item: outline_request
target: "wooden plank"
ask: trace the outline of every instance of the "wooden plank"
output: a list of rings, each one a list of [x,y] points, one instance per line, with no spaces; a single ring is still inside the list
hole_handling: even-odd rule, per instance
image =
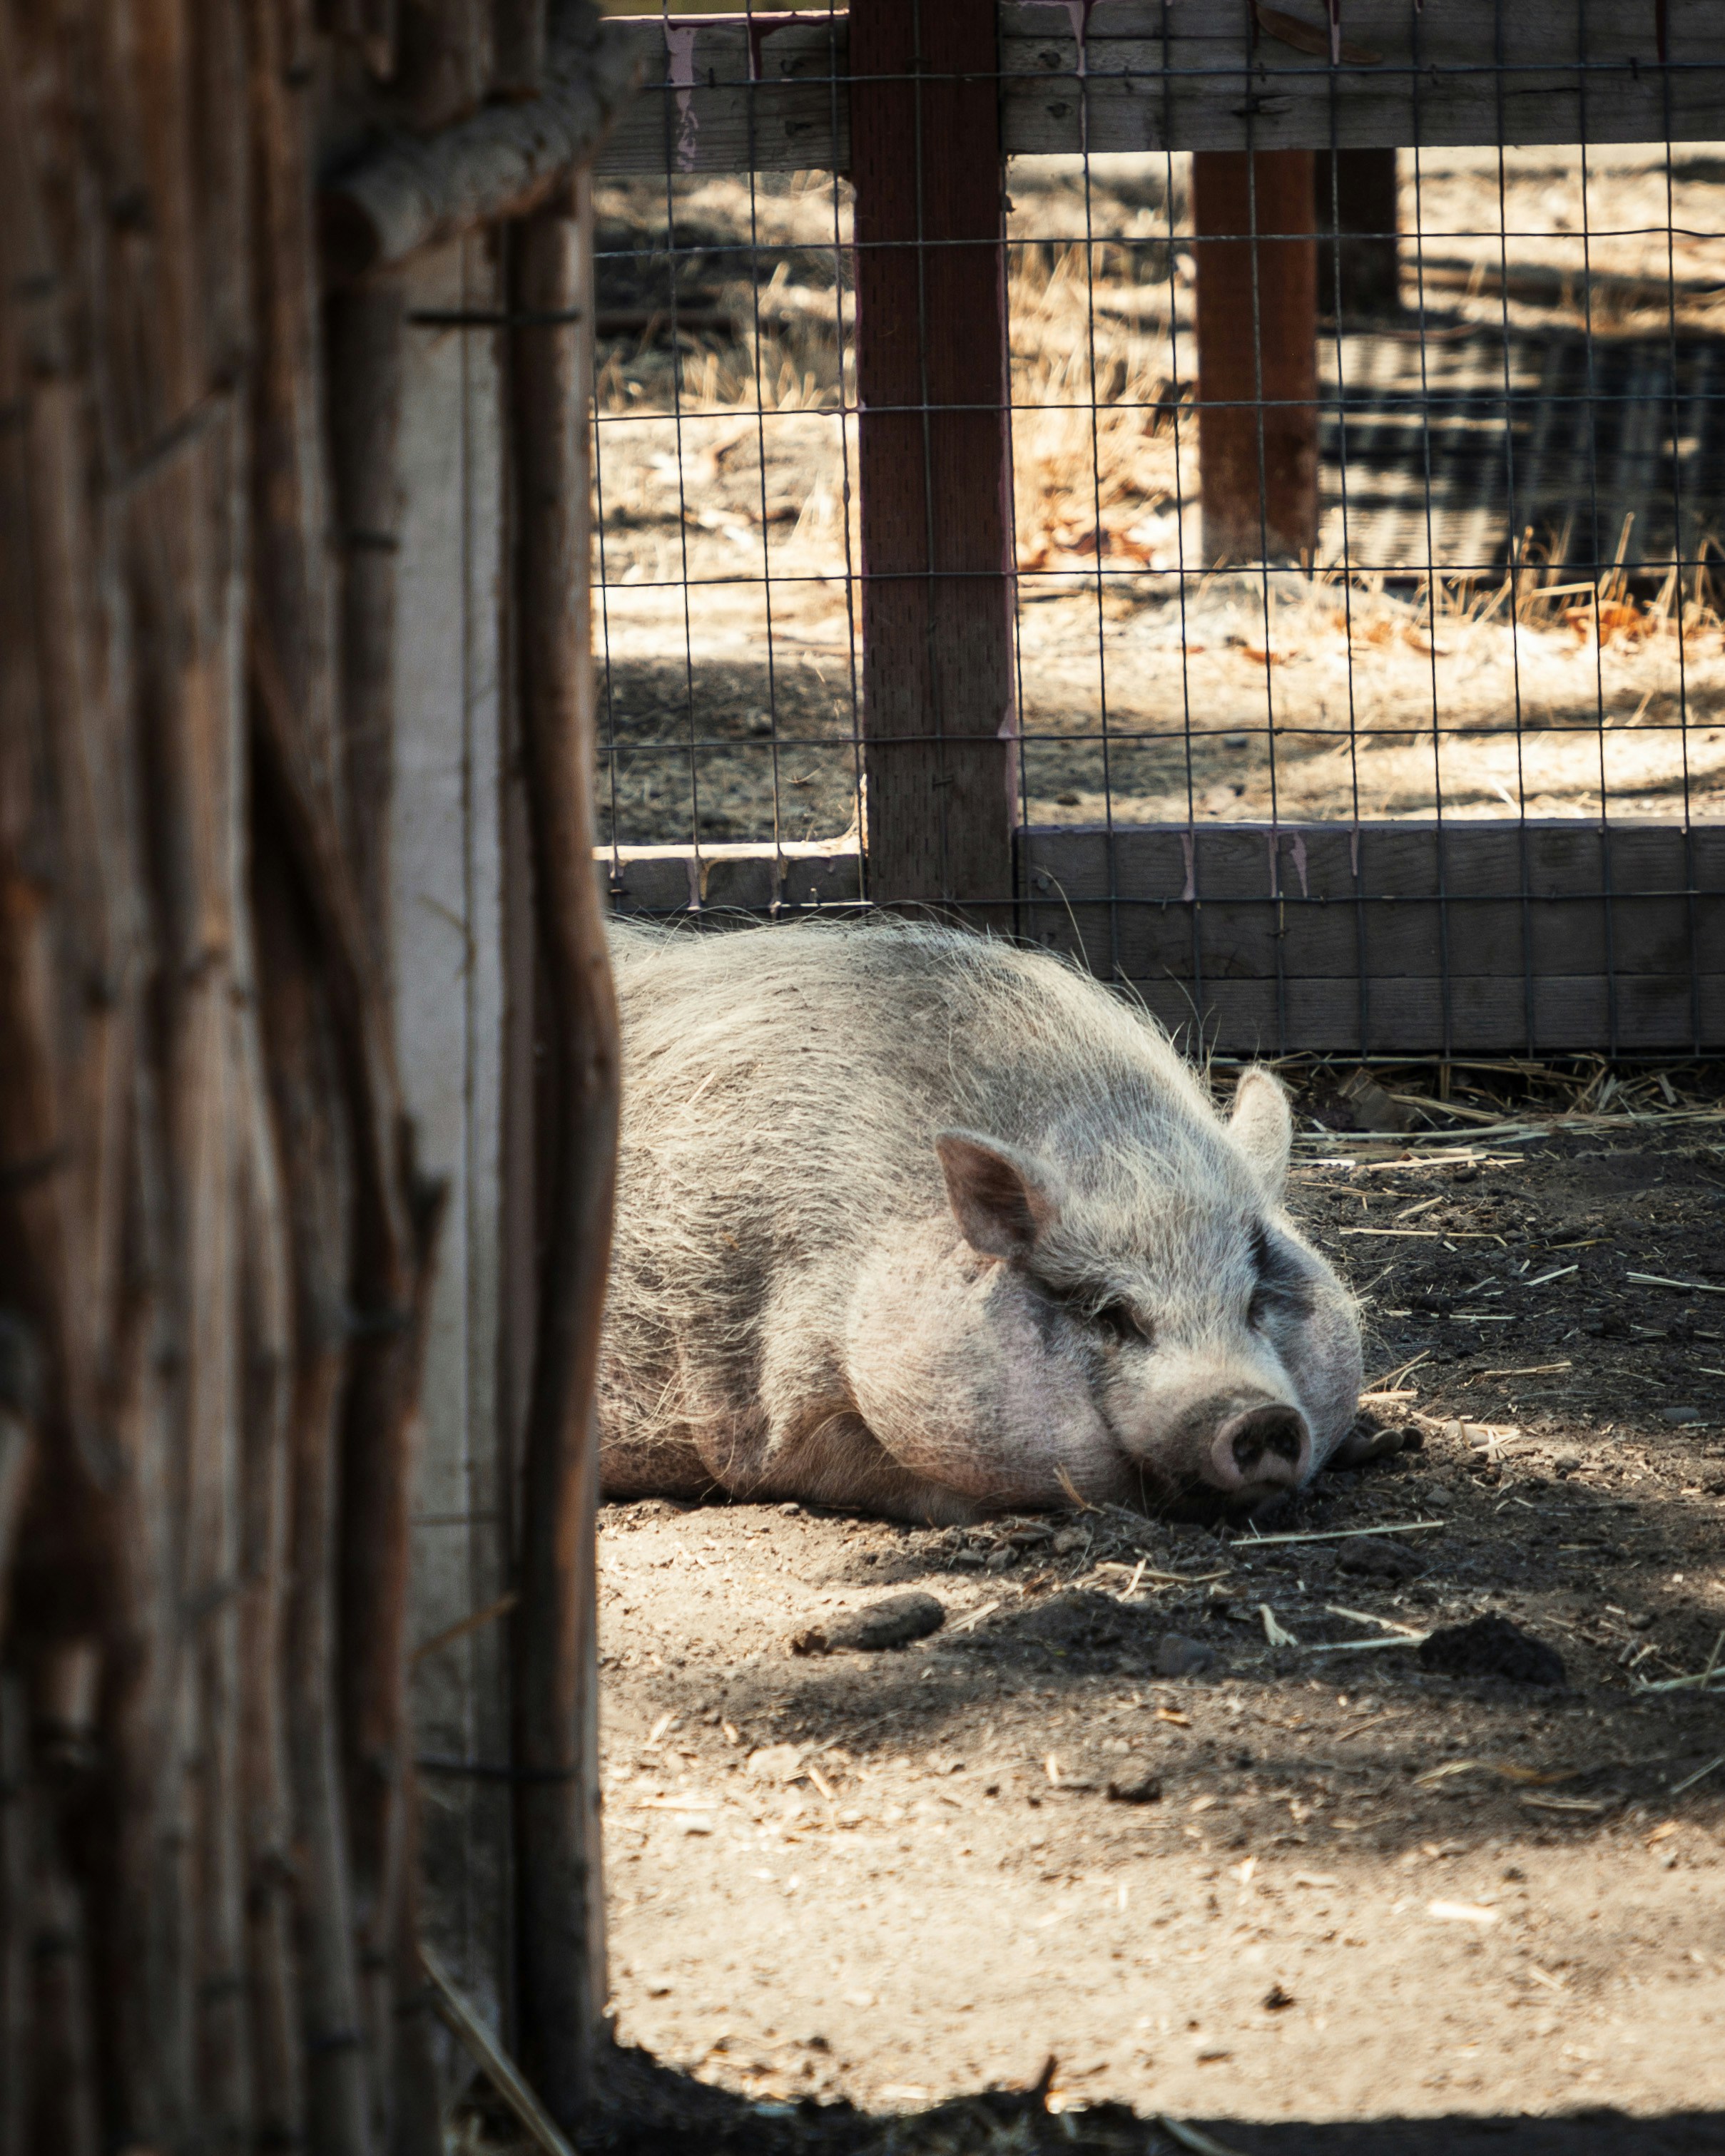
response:
[[[1692,1009],[1698,1001],[1701,1045],[1711,1050],[1725,1042],[1725,974],[1701,975],[1693,999],[1688,979],[1595,976],[1534,983],[1532,1038],[1522,983],[1497,977],[1460,976],[1450,980],[1447,1041],[1441,982],[1428,978],[1373,983],[1364,1033],[1356,984],[1341,982],[1288,982],[1280,994],[1273,981],[1223,983],[1207,987],[1200,1007],[1180,983],[1135,981],[1134,990],[1160,1022],[1192,1046],[1200,1037],[1210,1052],[1245,1056],[1311,1052],[1336,1055],[1558,1054],[1603,1046],[1607,1040],[1614,993],[1619,1053],[1687,1055],[1697,1047]]]
[[[1202,548],[1206,566],[1263,560],[1310,563],[1318,539],[1317,280],[1313,157],[1307,151],[1200,152],[1192,168]]]
[[[1446,0],[1443,8],[1418,8],[1413,0],[1347,0],[1342,63],[1329,65],[1326,10],[1314,0],[1286,0],[1279,13],[1305,22],[1313,50],[1258,30],[1244,0],[1202,8],[1149,0],[1098,0],[1082,11],[1047,0],[1003,0],[999,8],[1002,146],[1007,155],[1118,151],[1373,148],[1488,144],[1712,141],[1725,101],[1725,34],[1712,0],[1624,8],[1609,0]],[[737,16],[622,18],[607,33],[629,40],[644,69],[644,90],[597,159],[600,174],[848,168],[848,19],[833,16]],[[1660,59],[1657,18],[1666,18],[1666,61]],[[1377,54],[1372,64],[1347,57],[1348,51]],[[1087,25],[1080,49],[1074,20]]]
[[[853,844],[814,843],[782,845],[727,844],[697,852],[677,846],[596,847],[594,857],[607,879],[613,910],[621,914],[660,918],[722,910],[773,914],[827,906],[856,906],[864,899],[861,858]]]
[[[850,161],[847,18],[759,13],[746,16],[620,18],[608,25],[608,37],[631,39],[641,74],[641,89],[600,151],[595,170],[603,175],[847,168]]]
[[[591,181],[581,175],[569,201],[552,203],[512,234],[509,292],[514,327],[510,382],[518,540],[515,622],[520,726],[542,972],[539,1042],[546,1056],[545,1117],[536,1146],[544,1194],[535,1353],[520,1452],[516,1578],[521,1604],[511,1627],[517,1952],[515,2003],[523,2067],[548,2114],[570,2135],[588,2116],[607,2033],[598,1716],[595,1391],[614,1205],[621,1056],[598,880],[591,867],[596,740],[590,628],[594,252]]]
[[[1036,942],[1080,956],[1099,974],[1133,981],[1166,1021],[1190,1021],[1198,1004],[1230,1053],[1270,1045],[1388,1052],[1442,1049],[1446,971],[1453,1049],[1692,1047],[1725,1040],[1716,993],[1691,976],[1725,945],[1725,826],[1613,825],[1405,823],[1284,828],[1244,825],[1027,830],[1021,834],[1025,932]]]
[[[507,512],[497,339],[410,322],[404,353],[399,453],[402,487],[388,866],[398,1053],[422,1169],[448,1182],[449,1207],[427,1337],[420,1463],[415,1491],[409,1636],[421,1642],[496,1603],[511,1583],[507,1520],[513,1470],[497,1394],[502,1365],[499,1276],[504,1235],[502,1136],[507,1020],[502,849],[503,654],[501,613]],[[422,1785],[425,1933],[495,2026],[503,2026],[511,1991],[512,1863],[507,1785],[494,1780],[439,1774]],[[509,1697],[503,1626],[491,1623],[415,1664],[411,1687],[416,1751],[423,1757],[501,1762],[507,1758]],[[477,238],[447,242],[417,255],[404,273],[409,313],[499,311],[505,296],[492,249]],[[439,2037],[445,2071],[462,2071],[451,2046]]]
[[[995,68],[996,0],[860,0],[851,18],[863,689],[870,895],[877,903],[963,906],[977,925],[1011,921],[1016,717],[1012,647],[1013,553],[1005,259]]]
[[[1725,1047],[1725,824],[1593,824],[1505,821],[1445,824],[1414,821],[1297,826],[1030,827],[1019,832],[1019,932],[1030,941],[1079,957],[1101,978],[1128,980],[1168,1025],[1190,1024],[1202,1004],[1208,1040],[1227,1054],[1300,1048],[1351,1054],[1441,1051],[1446,955],[1454,1051],[1552,1052],[1610,1047],[1624,1050]],[[854,850],[734,846],[710,860],[682,848],[597,849],[617,911],[657,917],[785,915],[814,903],[855,906],[861,872]]]
[[[1074,906],[1084,927],[1086,945],[1135,978],[1336,978],[1441,973],[1444,964],[1444,912],[1447,907],[1451,968],[1509,977],[1594,973],[1606,956],[1609,891],[1612,969],[1630,973],[1687,975],[1692,943],[1701,952],[1725,932],[1725,830],[1702,826],[1687,841],[1695,855],[1693,899],[1681,828],[1641,824],[1613,827],[1608,851],[1599,827],[1571,823],[1527,826],[1524,880],[1522,826],[1507,823],[1433,824],[1289,827],[1274,834],[1258,824],[1116,829],[1105,830],[1027,832],[1023,841],[1032,909],[1044,875],[1050,896]],[[1188,887],[1202,901],[1195,914],[1183,899]]]
[[[1725,54],[1717,8],[1697,0],[1628,8],[1609,0],[1452,0],[1426,8],[1410,0],[1347,0],[1341,63],[1329,61],[1327,11],[1314,0],[1290,0],[1276,13],[1303,21],[1309,34],[1295,45],[1266,28],[1244,0],[1205,8],[1165,8],[1159,0],[1099,0],[1085,13],[1083,50],[1073,32],[1077,11],[1022,0],[1002,6],[1002,126],[1008,152],[1352,147],[1707,140],[1716,136],[1725,87]],[[1660,62],[1658,23],[1666,23],[1666,63]]]

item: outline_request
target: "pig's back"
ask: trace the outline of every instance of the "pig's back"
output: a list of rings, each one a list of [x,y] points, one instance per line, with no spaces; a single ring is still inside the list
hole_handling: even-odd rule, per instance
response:
[[[868,1178],[908,1176],[917,1188],[940,1187],[929,1142],[937,1130],[958,1124],[1037,1147],[1102,1125],[1215,1127],[1213,1114],[1187,1068],[1158,1029],[1093,980],[1049,956],[939,927],[879,921],[860,925],[806,924],[717,934],[619,928],[613,938],[629,1077],[624,1112],[630,1137],[692,1141],[698,1128],[722,1152],[724,1126],[739,1114],[750,1124],[753,1153],[845,1161]],[[691,1105],[684,1081],[703,1089]]]

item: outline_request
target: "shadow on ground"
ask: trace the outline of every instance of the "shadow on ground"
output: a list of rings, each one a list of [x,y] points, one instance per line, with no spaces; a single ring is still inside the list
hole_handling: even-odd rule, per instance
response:
[[[1521,2156],[1710,2156],[1725,2147],[1725,2113],[1691,2112],[1638,2120],[1603,2107],[1553,2116],[1456,2116],[1352,2122],[1236,2123],[1223,2118],[1176,2121],[1142,2117],[1118,2103],[1075,2110],[1050,2108],[1043,2089],[981,2091],[915,2113],[871,2116],[844,2102],[759,2103],[664,2067],[644,2051],[620,2046],[612,2056],[598,2114],[576,2143],[583,2156],[1450,2156],[1458,2150],[1494,2146]],[[506,2122],[497,2119],[481,2146],[502,2150],[513,2146]]]

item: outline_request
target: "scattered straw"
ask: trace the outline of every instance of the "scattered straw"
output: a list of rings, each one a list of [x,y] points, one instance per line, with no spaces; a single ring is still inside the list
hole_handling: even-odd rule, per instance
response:
[[[1413,1370],[1429,1358],[1433,1351],[1427,1348],[1393,1370],[1382,1374],[1371,1381],[1372,1389],[1362,1394],[1362,1399],[1400,1396],[1393,1394],[1393,1389],[1399,1388]]]
[[[1429,1633],[1421,1632],[1337,1642],[1310,1643],[1304,1650],[1313,1654],[1381,1650],[1396,1648],[1404,1649],[1417,1647],[1430,1636]]]
[[[1725,1286],[1630,1271],[1625,1276],[1627,1281],[1636,1284],[1654,1285],[1687,1291],[1725,1296]]]
[[[1099,1508],[1084,1498],[1079,1491],[1065,1467],[1062,1466],[1057,1468],[1057,1479],[1075,1509],[1086,1513],[1097,1513]]]
[[[1450,1242],[1468,1240],[1493,1240],[1507,1248],[1505,1237],[1490,1231],[1473,1231],[1361,1226],[1341,1228],[1339,1232],[1342,1237],[1361,1237],[1431,1240]]]
[[[1703,1670],[1664,1680],[1638,1681],[1638,1689],[1645,1691],[1667,1691],[1682,1689],[1707,1689],[1716,1674],[1725,1679],[1725,1671],[1719,1669],[1722,1650],[1725,1650],[1725,1630],[1721,1630]]]
[[[1237,1538],[1230,1547],[1236,1551],[1279,1545],[1316,1543],[1372,1536],[1397,1534],[1443,1528],[1449,1523],[1439,1517],[1405,1522],[1321,1531],[1313,1531],[1249,1536]]]
[[[1671,1787],[1668,1794],[1674,1797],[1685,1792],[1725,1765],[1725,1753],[1722,1753],[1682,1780]]]
[[[1341,1605],[1324,1605],[1327,1614],[1336,1615],[1350,1620],[1372,1625],[1390,1631],[1422,1639],[1427,1636],[1426,1633],[1414,1627],[1368,1613],[1358,1611]]]

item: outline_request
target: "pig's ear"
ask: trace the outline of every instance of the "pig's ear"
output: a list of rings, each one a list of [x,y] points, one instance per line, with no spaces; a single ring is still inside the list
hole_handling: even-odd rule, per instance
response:
[[[1279,1080],[1265,1069],[1249,1069],[1238,1081],[1229,1127],[1231,1135],[1258,1172],[1273,1199],[1279,1203],[1284,1195],[1291,1150],[1292,1123],[1286,1091]]]
[[[967,1132],[948,1130],[935,1139],[953,1214],[968,1243],[981,1254],[1010,1260],[1025,1260],[1058,1210],[1037,1168],[1011,1148]]]

